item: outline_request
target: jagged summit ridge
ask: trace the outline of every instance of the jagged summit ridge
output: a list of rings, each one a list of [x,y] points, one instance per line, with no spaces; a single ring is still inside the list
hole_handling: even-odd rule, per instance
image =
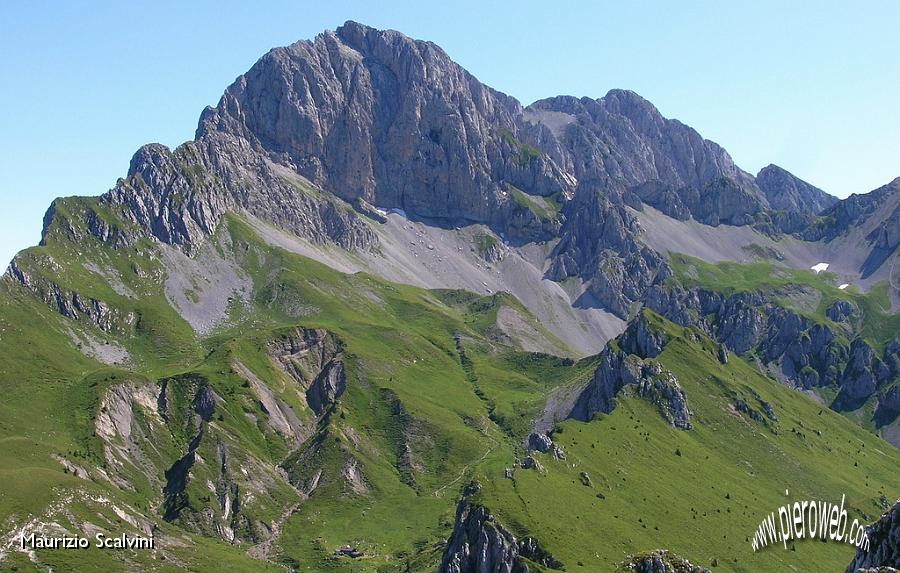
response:
[[[226,212],[245,213],[317,244],[336,244],[348,250],[376,251],[381,240],[373,225],[383,217],[376,210],[398,209],[412,219],[444,227],[486,224],[498,237],[517,245],[561,239],[542,272],[555,282],[576,276],[590,296],[579,299],[579,304],[603,308],[623,319],[660,273],[660,256],[642,244],[641,227],[631,216],[648,205],[674,219],[712,226],[747,226],[775,238],[786,232],[814,241],[830,241],[846,232],[846,220],[872,216],[871,201],[854,199],[830,205],[824,219],[813,215],[834,199],[773,165],[754,177],[740,169],[724,149],[677,120],[667,119],[648,101],[631,91],[615,89],[598,99],[563,96],[541,100],[525,108],[514,98],[482,84],[434,44],[351,22],[310,40],[271,50],[226,90],[218,105],[202,112],[195,139],[173,150],[153,143],[136,152],[127,175],[100,202],[132,224],[123,230],[97,212],[88,213],[90,230],[104,241],[124,245],[143,233],[192,253],[213,232]],[[895,239],[890,219],[872,231],[867,248],[878,250],[864,265],[869,276],[890,257]],[[51,208],[45,228],[59,219]]]
[[[732,178],[752,187],[752,177],[737,168],[729,154],[717,144],[705,139],[695,130],[678,121],[664,118],[652,103],[630,90],[613,89],[600,99],[560,96],[535,102],[528,108],[540,122],[543,113],[549,112],[568,115],[571,119],[566,129],[559,137],[566,153],[562,161],[579,179],[622,180],[628,187],[650,181],[658,181],[676,187],[690,186],[699,188],[722,176]]]

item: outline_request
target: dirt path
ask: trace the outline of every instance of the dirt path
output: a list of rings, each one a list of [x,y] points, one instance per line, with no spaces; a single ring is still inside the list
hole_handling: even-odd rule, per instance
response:
[[[494,451],[499,444],[496,440],[491,447],[476,461],[466,465],[460,472],[456,478],[434,491],[432,495],[436,497],[447,488],[456,483],[461,479],[462,479],[472,466],[478,464]]]
[[[272,523],[271,535],[265,540],[260,543],[249,548],[247,553],[250,557],[261,560],[268,560],[270,555],[271,550],[274,543],[280,536],[282,532],[283,525],[298,508],[302,502],[302,500],[284,510],[277,520]]]
[[[313,485],[308,492],[303,491],[295,487],[291,486],[298,494],[300,498],[297,502],[285,509],[279,517],[272,523],[271,534],[267,539],[249,548],[246,552],[250,557],[268,562],[273,544],[280,538],[284,524],[298,509],[303,502],[307,500],[317,485]],[[287,483],[290,484],[286,473],[279,468],[280,472]],[[318,476],[314,481],[318,484]]]

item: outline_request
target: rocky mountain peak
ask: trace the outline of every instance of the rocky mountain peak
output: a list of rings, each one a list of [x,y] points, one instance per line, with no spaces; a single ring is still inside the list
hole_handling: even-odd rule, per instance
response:
[[[203,113],[197,138],[219,143],[241,141],[242,147],[294,172],[320,188],[350,202],[361,199],[376,206],[401,209],[416,217],[486,223],[510,234],[541,235],[544,224],[536,217],[526,214],[514,230],[507,223],[518,206],[506,190],[510,185],[525,193],[548,196],[568,188],[561,170],[546,156],[522,140],[521,107],[517,101],[482,84],[432,43],[414,40],[396,31],[380,31],[350,21],[335,32],[327,32],[314,39],[271,51],[228,89],[219,104]]]
[[[238,207],[305,237],[366,248],[373,242],[349,211],[323,220],[299,188],[324,191],[326,199],[349,203],[360,213],[372,213],[359,205],[401,209],[411,217],[446,224],[483,223],[515,242],[546,240],[558,235],[563,221],[556,216],[584,182],[614,198],[631,198],[633,207],[645,202],[678,219],[693,218],[707,225],[748,225],[769,206],[768,197],[799,197],[805,203],[826,201],[820,191],[773,168],[760,173],[767,190],[761,190],[752,176],[739,169],[725,150],[677,120],[665,118],[653,104],[632,91],[615,89],[598,99],[563,96],[541,100],[524,109],[516,99],[484,85],[455,62],[438,45],[350,21],[311,40],[271,50],[227,89],[218,104],[203,111],[194,141],[182,152],[149,147],[136,153],[125,186],[118,186],[112,197],[131,206],[137,220],[164,242],[186,246],[208,235],[225,211]],[[790,233],[806,221],[792,222]]]
[[[589,174],[596,178],[622,178],[628,186],[656,180],[678,187],[689,186],[699,188],[716,178],[724,176],[738,180],[750,186],[752,182],[749,176],[737,168],[729,155],[718,145],[702,138],[695,130],[678,121],[664,118],[655,106],[634,92],[626,90],[612,90],[600,99],[558,97],[536,102],[530,108],[569,114],[577,119],[566,133],[570,152],[574,156],[589,155],[572,164],[579,179]]]
[[[641,123],[642,121],[655,122],[665,119],[656,107],[650,102],[632,90],[622,89],[610,89],[604,97],[595,100],[610,113],[617,114],[628,118],[637,123]]]
[[[786,170],[771,163],[759,171],[756,177],[756,183],[765,194],[772,208],[777,209],[812,214],[817,214],[836,203],[838,199],[828,194],[824,191],[798,178]]]
[[[382,217],[373,208],[401,210],[408,218],[443,227],[483,224],[508,243],[519,244],[560,239],[545,275],[555,281],[577,276],[587,288],[580,304],[603,307],[621,318],[660,275],[662,256],[643,244],[634,211],[648,204],[670,217],[710,225],[751,225],[768,233],[806,233],[811,240],[839,236],[847,222],[871,214],[877,192],[863,200],[853,198],[832,207],[838,215],[811,228],[812,211],[834,199],[773,165],[754,177],[738,168],[725,150],[680,121],[665,118],[653,104],[632,91],[615,89],[598,99],[562,96],[541,100],[524,109],[516,99],[482,84],[433,43],[412,39],[397,31],[375,29],[352,21],[314,38],[271,50],[227,89],[218,104],[202,112],[195,140],[172,150],[160,145],[145,146],[135,154],[127,175],[101,201],[126,209],[134,234],[142,231],[189,252],[211,235],[227,211],[244,212],[315,243],[332,242],[349,249],[374,250],[380,239],[369,223]],[[895,217],[872,229],[870,242],[882,253],[869,266],[877,268],[896,241]],[[104,218],[94,213],[98,236],[127,242],[128,236],[104,228]]]

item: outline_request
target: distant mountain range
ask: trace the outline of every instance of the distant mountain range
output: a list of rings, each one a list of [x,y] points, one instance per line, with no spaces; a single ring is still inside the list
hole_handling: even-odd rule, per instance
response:
[[[854,552],[837,544],[754,554],[745,540],[785,489],[851,500],[855,512],[874,522],[900,494],[900,440],[900,177],[872,192],[839,200],[773,164],[753,175],[738,168],[725,150],[630,91],[614,90],[599,99],[558,96],[527,105],[483,85],[434,44],[349,22],[332,32],[267,53],[201,115],[195,139],[172,150],[156,143],[138,149],[125,176],[103,196],[58,198],[46,213],[41,244],[16,255],[0,286],[0,348],[10,359],[0,370],[6,400],[0,408],[0,453],[11,492],[0,503],[0,564],[35,569],[177,569],[385,571],[553,571],[640,570],[772,570],[815,559],[826,570],[842,570]],[[26,551],[17,545],[20,531],[117,533],[122,528],[160,539],[152,553]],[[867,566],[893,564],[857,556]]]

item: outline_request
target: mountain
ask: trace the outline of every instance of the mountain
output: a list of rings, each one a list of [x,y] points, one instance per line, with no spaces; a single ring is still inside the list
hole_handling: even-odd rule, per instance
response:
[[[756,176],[756,183],[765,195],[771,208],[779,210],[790,211],[813,215],[818,214],[838,202],[838,199],[803,181],[782,168],[771,164],[762,169]]]
[[[332,32],[267,53],[201,116],[195,139],[173,150],[155,143],[137,150],[125,176],[102,196],[57,198],[46,212],[41,243],[16,255],[0,282],[0,386],[0,469],[7,493],[0,497],[0,564],[18,570],[175,570],[468,571],[757,570],[801,568],[812,559],[825,570],[843,570],[854,554],[848,544],[796,544],[795,551],[753,551],[748,539],[788,490],[807,499],[845,498],[854,515],[871,522],[897,494],[900,435],[900,298],[896,277],[899,182],[839,202],[774,165],[753,176],[738,168],[725,150],[630,91],[613,90],[600,99],[555,97],[527,106],[480,83],[433,44],[350,22]],[[152,534],[154,549],[64,551],[22,546],[21,536]]]

